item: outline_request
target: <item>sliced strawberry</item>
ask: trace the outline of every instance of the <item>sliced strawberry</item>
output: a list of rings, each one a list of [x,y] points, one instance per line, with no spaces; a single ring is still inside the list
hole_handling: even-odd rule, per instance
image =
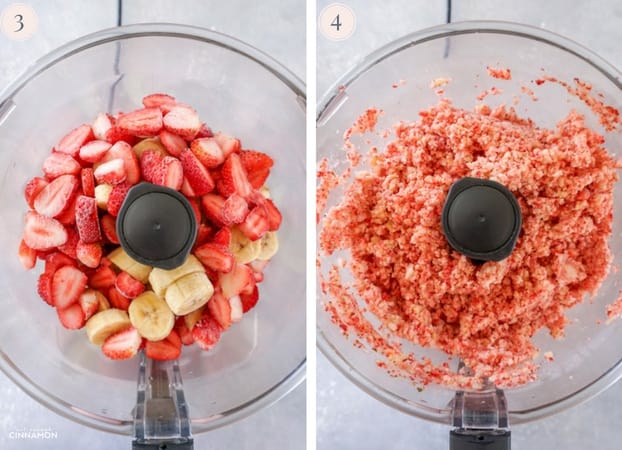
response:
[[[189,141],[193,139],[201,128],[201,123],[197,112],[191,107],[183,105],[178,105],[171,108],[169,112],[164,116],[163,121],[164,128],[169,131],[178,135],[184,139]]]
[[[243,309],[243,305],[239,295],[238,296],[234,296],[229,299],[229,303],[231,310],[231,322],[234,323],[241,321],[244,312]]]
[[[87,277],[82,271],[75,267],[67,265],[62,267],[55,271],[52,281],[52,299],[55,306],[59,309],[64,309],[77,302],[80,296],[85,290],[87,283]]]
[[[157,135],[162,128],[163,124],[162,111],[158,108],[143,108],[121,115],[117,120],[116,125],[121,130],[132,135],[144,137]]]
[[[71,174],[76,175],[80,172],[81,168],[80,164],[70,155],[58,152],[52,152],[45,160],[42,168],[45,175],[49,180],[65,174]]]
[[[105,139],[106,141],[112,144],[122,141],[126,142],[130,145],[134,145],[137,139],[134,135],[127,132],[123,130],[119,127],[114,125],[106,132]]]
[[[223,164],[220,172],[221,178],[217,188],[222,196],[229,197],[231,194],[236,193],[245,199],[249,197],[253,189],[248,180],[246,172],[237,153],[231,153],[226,159]]]
[[[37,252],[33,249],[28,246],[23,239],[20,242],[18,250],[18,256],[20,261],[22,265],[25,269],[31,269],[35,267],[36,263],[37,256]]]
[[[82,195],[78,197],[76,205],[76,225],[80,240],[86,243],[91,243],[101,241],[101,235],[96,200],[92,197]]]
[[[210,242],[214,244],[229,247],[231,243],[231,229],[225,226],[221,228],[215,233]]]
[[[48,181],[41,177],[35,177],[26,184],[24,192],[25,199],[31,209],[34,209],[34,201],[38,194],[48,185]]]
[[[94,197],[95,180],[94,179],[94,172],[92,168],[83,168],[81,171],[81,183],[83,194],[89,196]]]
[[[207,168],[216,168],[224,162],[224,155],[215,138],[200,138],[192,141],[190,145],[190,149],[200,162]]]
[[[178,334],[183,345],[190,345],[194,343],[194,339],[190,330],[186,324],[185,318],[181,316],[176,319],[174,328]]]
[[[116,274],[112,268],[101,264],[99,268],[98,268],[89,275],[88,282],[89,287],[107,292],[109,288],[114,287],[116,279]]]
[[[81,147],[87,142],[93,139],[93,132],[91,126],[87,124],[84,124],[72,130],[59,141],[54,150],[58,152],[70,155],[73,157],[77,156]]]
[[[226,158],[232,153],[240,151],[241,145],[240,141],[238,139],[221,132],[215,134],[214,137],[222,150],[225,157]]]
[[[204,212],[207,217],[212,223],[218,227],[222,227],[226,221],[223,211],[224,207],[225,200],[222,196],[215,194],[207,194],[202,196],[201,201],[203,208]]]
[[[109,214],[105,214],[100,220],[101,224],[101,229],[104,236],[109,243],[116,244],[118,245],[120,242],[116,230],[116,218]]]
[[[49,217],[53,217],[57,216],[66,209],[73,200],[73,196],[78,187],[78,179],[72,175],[62,175],[52,181],[42,189],[34,200],[34,205],[35,209],[38,213]]]
[[[221,273],[219,276],[219,280],[223,295],[228,299],[243,292],[243,291],[248,290],[248,285],[254,285],[254,279],[252,271],[247,265],[235,263],[233,269],[227,273]]]
[[[213,137],[214,135],[211,129],[204,123],[202,123],[200,128],[195,138]]]
[[[154,181],[154,183],[176,190],[180,189],[182,185],[184,177],[184,171],[181,162],[176,158],[172,156],[166,156],[161,160],[158,176]]]
[[[87,243],[79,241],[76,248],[76,253],[78,261],[79,261],[87,267],[92,268],[96,268],[99,266],[103,253],[102,247],[98,242],[92,243]]]
[[[127,298],[131,299],[135,298],[141,294],[145,291],[145,286],[139,281],[132,277],[128,272],[122,271],[117,276],[115,282],[115,287],[121,294]]]
[[[197,195],[193,188],[191,186],[186,177],[184,175],[183,183],[182,181],[181,191],[186,197],[191,198],[196,197]]]
[[[193,250],[206,243],[207,243],[211,235],[212,231],[211,227],[205,224],[199,224],[198,226],[197,237],[196,237]]]
[[[84,318],[87,320],[99,311],[101,303],[101,298],[103,295],[99,291],[92,289],[87,289],[79,296],[78,302],[84,314]]]
[[[78,196],[83,195],[83,193],[79,187],[72,197],[67,207],[59,214],[54,218],[67,227],[75,224],[75,209],[77,201]]]
[[[171,107],[172,107],[178,103],[175,98],[167,94],[159,93],[155,93],[146,96],[141,100],[145,108],[159,108],[163,111],[169,111]]]
[[[106,140],[106,136],[113,124],[113,119],[109,115],[104,113],[99,113],[91,126],[95,138],[99,140]]]
[[[67,307],[61,309],[57,308],[57,313],[59,320],[64,328],[74,330],[80,329],[85,325],[86,321],[85,315],[80,304],[78,303],[74,303]]]
[[[103,158],[111,147],[113,145],[106,141],[98,139],[89,142],[81,147],[79,151],[79,158],[83,161],[90,163],[94,163],[97,162]]]
[[[113,360],[123,360],[132,358],[137,354],[142,344],[143,339],[136,329],[131,326],[128,328],[115,333],[108,337],[104,342],[101,348],[104,355]]]
[[[192,329],[192,336],[199,347],[207,351],[213,348],[219,340],[223,329],[216,319],[208,312],[203,314],[202,318],[198,321]]]
[[[130,303],[130,299],[124,296],[115,286],[111,286],[108,290],[108,293],[107,297],[111,306],[115,308],[127,311],[129,307]],[[116,278],[115,281],[116,284]]]
[[[128,143],[124,141],[118,141],[108,151],[102,161],[110,161],[117,158],[122,160],[125,174],[125,181],[132,185],[138,183],[141,177],[140,165],[136,154]]]
[[[44,271],[52,276],[59,268],[66,266],[70,266],[77,267],[77,263],[76,260],[59,251],[56,251],[46,256],[45,261],[45,266]]]
[[[211,243],[206,243],[196,248],[194,254],[204,265],[219,272],[226,273],[232,271],[235,260],[233,255],[228,247],[223,246]]]
[[[195,218],[197,224],[201,224],[201,212],[199,202],[196,198],[191,198],[187,200],[190,204],[193,210]]]
[[[172,330],[170,334],[165,339],[158,341],[147,341],[145,347],[145,355],[149,358],[156,360],[172,360],[177,359],[180,355],[182,342],[179,336],[175,330]]]
[[[282,217],[281,213],[274,203],[271,199],[265,199],[263,205],[265,209],[267,216],[269,227],[269,231],[274,231],[278,230],[282,222]]]
[[[79,235],[75,227],[66,227],[67,236],[67,240],[64,244],[57,247],[60,252],[73,259],[77,259],[77,254],[76,250],[79,239]]]
[[[140,160],[140,167],[142,176],[146,181],[153,182],[161,177],[160,173],[162,166],[162,161],[163,157],[159,151],[153,150],[145,150],[142,154]]]
[[[160,132],[159,137],[161,142],[164,146],[170,155],[178,157],[182,151],[188,148],[186,141],[181,137],[164,129]]]
[[[208,302],[207,305],[210,315],[219,323],[223,330],[228,329],[231,324],[231,307],[228,300],[223,296],[221,292],[216,291]]]
[[[101,164],[94,170],[94,177],[99,184],[105,183],[114,185],[122,182],[126,180],[126,171],[124,161],[120,158],[115,158]]]
[[[255,286],[250,294],[242,293],[238,294],[242,304],[244,314],[254,307],[258,303],[259,294],[257,286]]]
[[[44,272],[39,275],[37,287],[37,291],[39,295],[45,302],[51,306],[55,306],[52,297],[52,284],[53,274]]]
[[[263,205],[257,205],[250,211],[243,222],[239,225],[239,229],[250,239],[254,241],[260,239],[264,234],[270,230],[270,223],[266,209]]]
[[[114,186],[109,195],[107,205],[107,210],[109,214],[115,217],[117,216],[126,197],[128,192],[132,186],[127,183],[121,183]]]
[[[183,166],[184,174],[196,196],[201,196],[210,192],[214,189],[214,183],[208,170],[207,170],[190,150],[186,149],[181,153],[179,157]]]
[[[239,224],[243,222],[247,215],[249,211],[247,201],[239,195],[233,192],[226,200],[223,206],[223,217],[226,225]]]
[[[47,250],[64,244],[67,240],[67,232],[62,224],[57,220],[39,214],[33,211],[29,211],[26,215],[25,220],[25,224],[23,234],[23,239],[26,245],[32,249],[37,250]]]

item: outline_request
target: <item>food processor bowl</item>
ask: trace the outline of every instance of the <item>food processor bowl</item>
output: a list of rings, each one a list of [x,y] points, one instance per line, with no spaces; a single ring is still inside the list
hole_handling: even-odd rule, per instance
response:
[[[144,95],[163,91],[194,107],[211,129],[240,137],[243,147],[261,150],[272,156],[275,162],[267,185],[284,218],[279,232],[280,250],[266,269],[257,307],[223,334],[219,344],[207,353],[196,346],[185,347],[176,367],[167,369],[177,382],[180,374],[194,434],[227,424],[274,402],[298,385],[305,377],[305,87],[299,79],[267,55],[229,36],[193,27],[165,24],[142,24],[105,30],[76,40],[45,56],[2,93],[0,103],[0,246],[6,253],[0,276],[0,367],[12,380],[34,398],[67,418],[106,431],[124,434],[132,433],[140,360],[109,361],[98,348],[89,343],[84,331],[68,331],[59,324],[55,311],[37,297],[37,279],[40,266],[29,272],[21,267],[17,255],[27,206],[22,195],[26,181],[39,174],[45,156],[66,131],[82,123],[91,123],[99,112],[128,111],[139,108]]]
[[[318,161],[327,157],[329,168],[341,173],[347,165],[343,135],[367,108],[373,107],[383,111],[374,130],[387,130],[400,121],[417,121],[419,112],[439,103],[438,87],[456,107],[472,110],[478,104],[514,106],[519,117],[530,118],[540,127],[552,128],[574,108],[586,117],[586,124],[605,138],[604,146],[614,158],[622,157],[622,138],[619,127],[608,132],[587,104],[558,83],[535,83],[539,78],[547,75],[575,86],[575,78],[592,85],[591,94],[604,103],[618,109],[622,106],[621,73],[587,49],[569,40],[540,29],[506,22],[465,22],[444,25],[417,32],[391,43],[366,57],[328,91],[318,107],[317,128]],[[479,425],[503,428],[501,418],[507,417],[512,425],[535,420],[577,404],[604,390],[622,376],[622,347],[616,344],[622,337],[622,319],[606,324],[606,306],[619,298],[622,281],[615,269],[622,263],[622,184],[617,182],[614,193],[613,231],[608,242],[613,258],[610,271],[595,296],[566,311],[569,321],[562,339],[553,339],[546,330],[541,330],[531,339],[541,351],[534,362],[540,365],[536,380],[500,393],[491,388],[486,391],[497,416],[489,416],[496,423]],[[464,398],[459,398],[455,389],[436,384],[424,385],[408,379],[408,373],[390,374],[376,363],[386,360],[352,331],[347,338],[323,307],[329,299],[318,285],[317,320],[318,347],[344,375],[368,393],[394,408],[421,418],[457,426],[458,403],[465,405]],[[434,349],[421,347],[402,340],[404,354],[413,353],[417,358],[428,357],[436,364],[446,363],[457,372],[460,361]],[[381,153],[389,141],[379,133],[366,133],[355,142],[363,152],[375,145]],[[350,256],[346,250],[327,256],[318,249],[319,271],[326,279],[330,266]],[[346,188],[342,185],[332,191],[322,215],[340,201]],[[511,70],[511,80],[490,77],[487,67]],[[475,100],[481,93],[494,87],[498,87],[497,95],[489,95],[481,101]],[[379,321],[366,312],[371,324],[378,330]],[[352,279],[350,271],[342,270],[345,283]],[[545,352],[554,353],[554,361],[545,361]],[[433,80],[449,80],[448,85],[443,81],[432,87]],[[322,216],[319,217],[318,234],[322,232]],[[346,180],[345,187],[352,181],[353,175]],[[368,169],[363,161],[359,169]]]

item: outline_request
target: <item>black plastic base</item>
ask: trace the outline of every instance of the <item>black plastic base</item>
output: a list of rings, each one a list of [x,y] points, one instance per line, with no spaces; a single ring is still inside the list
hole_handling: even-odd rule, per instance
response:
[[[194,450],[193,439],[185,439],[183,440],[168,441],[152,442],[139,442],[135,440],[132,443],[132,450]]]
[[[450,431],[450,450],[511,450],[511,434],[510,430],[476,430],[454,429]]]

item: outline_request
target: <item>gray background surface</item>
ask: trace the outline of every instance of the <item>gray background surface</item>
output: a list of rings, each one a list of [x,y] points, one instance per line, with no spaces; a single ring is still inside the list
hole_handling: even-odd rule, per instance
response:
[[[449,427],[431,423],[405,415],[382,404],[353,385],[318,352],[317,375],[317,450],[428,450],[447,449]],[[594,51],[618,68],[622,70],[622,54],[619,44],[622,39],[622,2],[614,0],[595,1],[475,0],[453,0],[452,21],[491,19],[519,22],[545,28],[570,38]],[[446,0],[396,0],[381,2],[341,0],[353,9],[357,19],[356,31],[345,41],[333,42],[317,34],[318,99],[350,67],[373,50],[412,31],[446,22]],[[622,381],[601,395],[580,406],[539,422],[514,427],[512,445],[513,450],[546,450],[551,449],[612,450],[622,448]],[[318,13],[333,1],[317,0]]]
[[[248,2],[243,0],[213,1],[189,0],[124,0],[122,14],[123,24],[151,22],[170,22],[195,25],[232,35],[266,52],[285,65],[303,80],[305,76],[305,0]],[[90,429],[79,425],[48,410],[25,394],[0,371],[0,448],[8,450],[23,449],[77,449],[102,450],[130,448],[130,439]],[[0,34],[0,90],[42,55],[73,39],[98,30],[115,26],[117,22],[117,0],[82,1],[73,0],[20,0],[35,10],[39,20],[38,28],[31,38],[22,42],[11,41],[4,34]],[[267,450],[277,448],[299,450],[306,447],[305,420],[306,396],[304,383],[278,403],[234,424],[195,437],[195,449]],[[31,429],[47,429],[58,434],[58,438],[49,440],[11,439],[11,433]],[[0,0],[0,12],[9,5],[18,1]]]

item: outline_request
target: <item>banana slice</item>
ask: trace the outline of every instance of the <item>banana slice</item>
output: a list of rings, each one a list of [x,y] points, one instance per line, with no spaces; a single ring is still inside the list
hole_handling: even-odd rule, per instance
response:
[[[152,266],[145,265],[136,261],[125,252],[122,247],[118,247],[107,255],[108,259],[121,270],[127,272],[134,278],[138,280],[142,283],[146,283],[152,270]]]
[[[115,333],[131,326],[131,322],[127,312],[120,309],[110,308],[96,313],[88,320],[85,327],[87,336],[92,343],[96,345],[101,345],[110,336]]]
[[[259,241],[260,245],[260,251],[256,259],[263,260],[268,260],[274,256],[277,253],[279,246],[278,238],[276,232],[270,231],[265,234]]]
[[[175,320],[175,316],[165,301],[160,298],[152,291],[146,291],[131,301],[128,311],[131,323],[138,331],[140,335],[149,340],[154,341],[158,341],[167,337],[173,328]]]
[[[263,195],[264,198],[271,198],[271,195],[269,189],[265,186],[263,186],[259,188],[259,192]]]
[[[140,160],[140,158],[145,150],[152,150],[157,152],[164,156],[169,155],[164,146],[158,138],[147,138],[142,140],[138,143],[132,147],[133,151]]]
[[[204,272],[205,270],[200,261],[193,255],[189,255],[186,261],[180,266],[171,270],[166,270],[158,268],[154,268],[149,275],[148,279],[152,289],[158,297],[164,298],[166,289],[176,281],[186,275],[197,272]]]
[[[165,298],[166,302],[172,311],[177,315],[185,315],[203,306],[211,297],[214,291],[213,286],[205,272],[196,272],[184,276],[176,281],[166,289]]]
[[[107,210],[107,206],[108,200],[113,188],[113,186],[109,184],[102,183],[97,185],[94,189],[94,193],[96,201],[98,208],[103,210]]]
[[[194,327],[196,323],[200,320],[202,316],[204,311],[204,307],[202,306],[189,313],[185,315],[184,314],[184,319],[186,327],[191,331]]]
[[[241,231],[237,227],[233,227],[231,230],[230,250],[233,254],[236,261],[241,264],[247,263],[257,258],[261,249],[260,240],[252,241]]]

